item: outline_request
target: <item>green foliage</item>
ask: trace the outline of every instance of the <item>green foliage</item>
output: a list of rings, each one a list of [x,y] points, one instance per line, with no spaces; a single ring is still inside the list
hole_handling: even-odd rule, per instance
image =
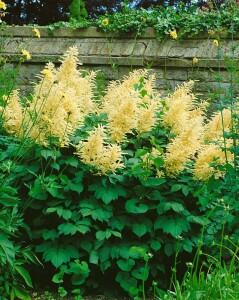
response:
[[[122,6],[122,10],[111,14],[107,13],[98,18],[87,21],[81,20],[77,23],[74,19],[70,23],[64,22],[60,22],[50,25],[51,30],[55,27],[64,26],[76,28],[80,28],[94,26],[98,27],[104,31],[113,33],[117,31],[124,32],[130,32],[134,31],[138,35],[143,33],[147,27],[153,27],[159,39],[165,38],[171,31],[176,30],[178,31],[178,37],[191,36],[212,30],[216,33],[213,37],[217,37],[234,32],[238,29],[237,14],[238,16],[238,6],[233,2],[228,1],[217,7],[205,10],[199,9],[197,5],[192,5],[188,6],[181,2],[176,6],[170,6],[166,7],[160,6],[154,6],[147,10],[143,8],[137,9],[133,9],[126,1]],[[105,26],[102,21],[108,19],[108,25]]]
[[[70,14],[70,18],[74,19],[80,22],[85,20],[88,16],[87,10],[86,10],[84,1],[82,0],[73,0],[69,7]]]
[[[38,260],[33,253],[29,246],[23,246],[23,244],[20,240],[20,229],[25,227],[21,213],[19,213],[18,208],[19,199],[17,195],[16,189],[2,185],[0,188],[0,257],[0,291],[1,299],[10,299],[12,300],[16,298],[26,300],[31,298],[26,287],[32,288],[32,281],[29,273],[26,267],[27,262],[28,263],[40,264]]]

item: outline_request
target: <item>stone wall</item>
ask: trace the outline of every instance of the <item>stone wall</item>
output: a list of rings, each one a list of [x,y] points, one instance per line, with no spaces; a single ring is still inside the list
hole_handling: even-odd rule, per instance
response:
[[[150,68],[156,75],[156,79],[157,88],[165,94],[176,86],[190,79],[198,80],[195,87],[195,92],[206,94],[218,87],[218,80],[219,60],[220,62],[220,73],[222,92],[226,91],[230,85],[230,76],[226,70],[227,66],[224,58],[225,56],[232,57],[232,47],[236,43],[229,38],[225,37],[220,42],[219,49],[213,43],[213,37],[209,38],[206,34],[180,40],[174,40],[168,37],[162,41],[157,40],[153,28],[148,28],[144,34],[136,37],[136,33],[118,33],[113,35],[108,33],[100,32],[95,28],[79,29],[75,30],[70,28],[59,28],[51,31],[45,27],[39,27],[41,34],[41,39],[35,37],[31,27],[8,27],[3,30],[1,36],[1,40],[3,44],[1,56],[8,56],[8,61],[11,61],[13,66],[19,61],[19,54],[23,48],[27,50],[31,53],[31,60],[23,63],[20,69],[19,80],[20,87],[29,90],[36,74],[43,68],[45,63],[51,61],[58,64],[60,56],[73,44],[79,48],[79,57],[84,69],[101,70],[108,80],[118,79],[127,74],[131,70],[137,68]],[[237,47],[234,52],[234,58],[238,64],[239,50]],[[193,65],[193,58],[198,57],[198,64]],[[218,58],[218,49],[219,53],[220,58]]]

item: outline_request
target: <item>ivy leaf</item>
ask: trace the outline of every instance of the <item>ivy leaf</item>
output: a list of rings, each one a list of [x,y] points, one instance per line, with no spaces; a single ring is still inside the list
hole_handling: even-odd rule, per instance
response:
[[[147,229],[145,225],[143,224],[134,224],[132,228],[132,230],[139,238],[143,236],[147,231]]]
[[[140,204],[138,199],[129,199],[131,200],[127,200],[125,205],[126,211],[130,213],[139,214],[144,213],[148,211],[148,206],[145,204],[141,203]]]

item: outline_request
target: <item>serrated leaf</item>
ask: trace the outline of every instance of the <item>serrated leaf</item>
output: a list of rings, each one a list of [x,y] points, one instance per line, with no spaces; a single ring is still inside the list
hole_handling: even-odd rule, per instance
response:
[[[59,234],[70,235],[68,234],[73,235],[78,231],[78,227],[76,225],[69,222],[67,223],[60,224],[58,227],[59,233]]]
[[[133,233],[135,233],[139,238],[143,236],[147,231],[147,229],[145,225],[143,224],[137,224],[137,223],[133,225],[132,229]]]
[[[73,182],[69,182],[65,188],[63,189],[66,191],[74,191],[78,193],[80,195],[84,188],[84,187],[83,183],[79,182],[75,183]]]
[[[13,244],[7,237],[5,234],[0,232],[0,256],[2,261],[6,263],[7,262],[11,265],[13,265],[15,260],[15,250]]]
[[[109,204],[110,202],[115,200],[119,198],[119,196],[125,197],[126,196],[126,192],[125,191],[122,187],[118,186],[113,186],[115,187],[102,187],[96,191],[95,192],[95,197],[98,199],[102,199],[105,204]]]
[[[186,232],[189,230],[190,226],[186,219],[181,218],[176,218],[172,216],[167,217],[165,216],[159,216],[154,225],[155,230],[156,229],[158,229],[162,228],[165,233],[170,233],[173,237],[177,237],[181,235],[182,232]]]
[[[31,197],[38,200],[46,200],[48,196],[47,192],[46,190],[42,188],[42,186],[36,183],[30,190],[29,195]]]
[[[57,247],[51,247],[44,252],[43,257],[47,263],[48,261],[49,263],[50,260],[54,267],[58,268],[63,264],[70,261],[71,257],[65,248]]]
[[[181,203],[173,202],[166,202],[164,206],[164,210],[165,212],[171,209],[176,212],[181,212],[185,210],[182,204]]]
[[[59,236],[56,230],[54,229],[50,229],[52,230],[47,230],[42,233],[42,236],[44,240],[52,240],[52,241],[56,239]]]
[[[146,204],[142,203],[140,203],[138,199],[129,199],[131,200],[127,200],[125,205],[126,211],[130,213],[139,214],[144,213],[148,211],[148,206]]]
[[[65,219],[65,220],[69,220],[71,218],[72,214],[73,213],[69,210],[66,210],[66,209],[62,211],[61,214],[62,215],[58,215],[61,217]],[[57,212],[58,214],[58,211]]]

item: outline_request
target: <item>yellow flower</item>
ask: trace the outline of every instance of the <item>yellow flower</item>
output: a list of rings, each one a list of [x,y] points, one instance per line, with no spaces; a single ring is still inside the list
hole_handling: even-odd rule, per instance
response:
[[[177,39],[178,35],[177,36],[177,32],[178,31],[174,30],[170,32],[170,36],[174,39]]]
[[[2,97],[2,100],[6,102],[8,100],[8,96],[4,94]]]
[[[198,64],[198,58],[194,57],[193,60],[193,64]]]
[[[208,30],[208,34],[212,36],[216,33],[215,32],[214,30]]]
[[[6,10],[7,7],[6,6],[5,2],[4,2],[0,0],[0,9]]]
[[[107,19],[103,19],[101,23],[103,27],[104,25],[104,27],[108,26],[109,22],[110,21],[106,18]]]
[[[22,53],[23,57],[24,55],[26,59],[29,60],[30,60],[31,56],[29,52],[27,50],[23,49],[21,53]]]
[[[214,39],[216,40],[213,40],[213,44],[217,47],[219,46],[219,44],[218,40]]]
[[[40,32],[37,28],[33,28],[33,32],[35,33],[36,37],[40,38],[41,37]]]

